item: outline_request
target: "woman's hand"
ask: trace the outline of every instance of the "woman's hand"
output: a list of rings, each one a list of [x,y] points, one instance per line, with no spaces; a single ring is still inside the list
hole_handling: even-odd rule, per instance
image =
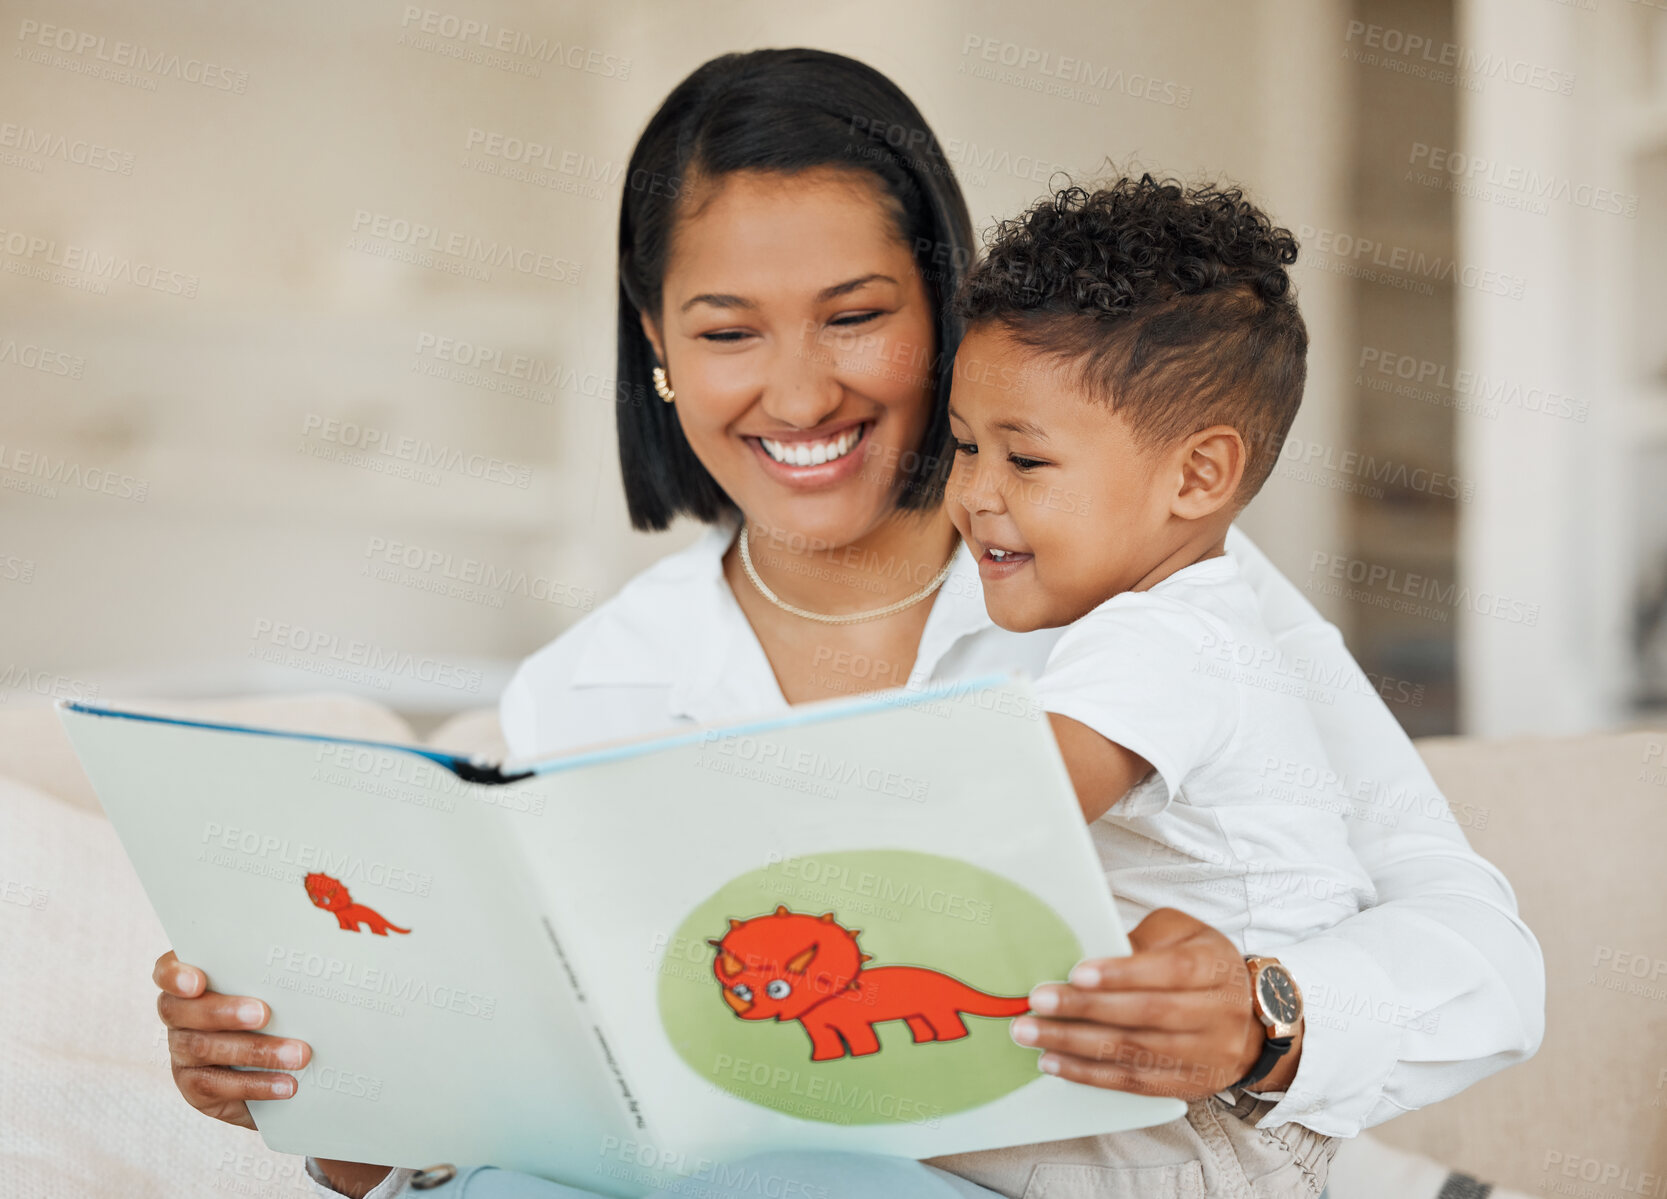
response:
[[[1072,1081],[1124,1091],[1194,1100],[1225,1089],[1247,1073],[1259,1057],[1266,1034],[1252,1007],[1248,969],[1236,946],[1219,931],[1173,908],[1154,909],[1130,934],[1131,956],[1083,961],[1072,971],[1070,984],[1039,987],[1032,995],[1032,1015],[1014,1020],[1013,1034],[1018,1043],[1043,1047],[1042,1068]],[[1258,1091],[1283,1091],[1294,1076],[1302,1045],[1301,1031],[1274,1071],[1255,1086]]]
[[[303,1068],[312,1056],[307,1042],[256,1032],[271,1018],[267,1004],[255,998],[223,995],[209,990],[202,970],[179,962],[171,949],[157,960],[152,979],[161,990],[157,1010],[168,1032],[171,1069],[177,1087],[189,1105],[206,1115],[240,1127],[256,1128],[246,1101],[289,1098],[296,1090],[296,1079],[283,1071]],[[362,1195],[388,1174],[388,1167],[346,1162],[320,1162],[321,1167],[343,1193]],[[234,1069],[230,1067],[261,1067],[265,1069]]]

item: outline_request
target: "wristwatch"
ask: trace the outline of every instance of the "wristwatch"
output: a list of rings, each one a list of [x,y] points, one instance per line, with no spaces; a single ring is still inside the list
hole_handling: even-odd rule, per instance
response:
[[[1233,1085],[1242,1088],[1248,1088],[1266,1077],[1290,1048],[1303,1017],[1303,1002],[1300,990],[1288,972],[1276,958],[1248,956],[1244,959],[1249,969],[1255,1014],[1266,1028],[1266,1038],[1262,1052],[1248,1072]]]

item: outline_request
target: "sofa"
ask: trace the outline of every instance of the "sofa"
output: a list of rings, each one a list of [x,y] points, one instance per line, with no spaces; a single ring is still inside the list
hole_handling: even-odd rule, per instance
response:
[[[1481,1195],[1484,1179],[1499,1199],[1514,1193],[1667,1196],[1667,923],[1667,733],[1634,732],[1561,739],[1429,739],[1418,746],[1457,810],[1465,813],[1472,843],[1514,882],[1524,918],[1542,941],[1548,970],[1547,1035],[1538,1056],[1431,1108],[1408,1113],[1342,1145],[1332,1169],[1332,1199]],[[193,1112],[174,1089],[149,970],[168,944],[50,706],[0,707],[0,954],[9,984],[0,1005],[0,1198],[65,1199],[312,1194],[301,1159],[267,1150],[257,1133],[221,1124]],[[418,741],[402,717],[370,701],[341,694],[144,702],[147,710],[380,740]],[[503,752],[494,711],[485,708],[450,719],[422,740],[447,750],[493,754]]]

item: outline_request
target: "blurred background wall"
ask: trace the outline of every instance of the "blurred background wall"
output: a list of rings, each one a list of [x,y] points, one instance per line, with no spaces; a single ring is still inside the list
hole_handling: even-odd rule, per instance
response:
[[[647,537],[628,530],[614,456],[612,247],[624,164],[636,135],[671,85],[721,51],[800,44],[847,52],[890,74],[917,103],[947,146],[980,227],[1019,210],[1064,170],[1080,177],[1123,166],[1240,183],[1304,244],[1296,273],[1313,347],[1305,405],[1275,476],[1242,523],[1332,620],[1412,733],[1564,731],[1658,720],[1667,677],[1667,5],[1641,0],[1308,0],[786,4],[739,0],[701,3],[247,3],[0,0],[0,702],[342,688],[367,693],[422,722],[491,702],[515,665],[696,530]]]

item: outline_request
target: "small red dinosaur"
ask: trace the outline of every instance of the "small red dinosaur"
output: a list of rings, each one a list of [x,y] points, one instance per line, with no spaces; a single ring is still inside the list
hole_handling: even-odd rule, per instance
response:
[[[394,926],[370,907],[353,902],[346,886],[331,876],[321,873],[308,873],[303,881],[309,898],[314,905],[335,914],[341,929],[358,932],[360,923],[364,924],[376,935],[386,936],[389,930],[403,934],[409,933],[411,929]]]
[[[956,1040],[969,1033],[961,1014],[1011,1018],[1029,1010],[1028,997],[991,996],[938,971],[912,966],[862,967],[871,957],[861,952],[856,941],[859,930],[848,930],[836,922],[831,912],[820,916],[791,912],[783,904],[770,914],[743,921],[732,919],[724,938],[708,941],[717,948],[713,968],[725,1001],[741,1020],[801,1021],[811,1040],[813,1062],[873,1054],[881,1048],[873,1025],[892,1020],[905,1020],[915,1043]]]

